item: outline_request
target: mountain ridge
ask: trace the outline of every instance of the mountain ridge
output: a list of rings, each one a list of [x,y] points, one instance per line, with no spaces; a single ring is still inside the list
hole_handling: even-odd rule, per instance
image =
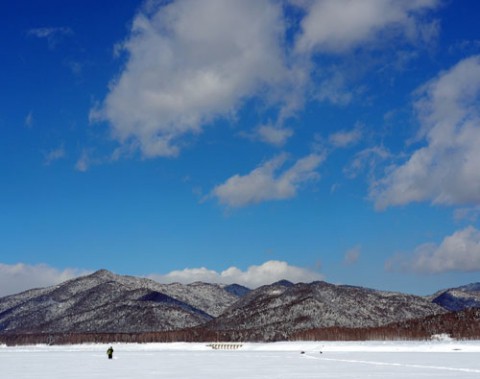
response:
[[[65,333],[149,333],[195,330],[197,334],[233,333],[239,338],[262,340],[277,340],[302,331],[323,328],[378,328],[390,324],[440,315],[450,311],[448,302],[442,301],[442,295],[455,296],[456,304],[462,303],[462,310],[469,308],[469,303],[478,306],[476,302],[466,302],[461,299],[476,297],[480,283],[474,283],[454,289],[442,290],[431,296],[425,297],[395,292],[382,291],[355,286],[331,284],[323,281],[307,283],[293,283],[283,280],[251,290],[238,284],[224,285],[199,282],[188,284],[175,283],[162,284],[150,279],[124,275],[118,275],[106,270],[101,270],[49,287],[30,290],[0,298],[0,334]]]
[[[480,283],[470,283],[470,284],[448,289],[441,290],[431,296],[432,302],[440,305],[450,311],[461,311],[469,308],[480,307]]]
[[[309,283],[300,283],[294,284],[282,282],[260,287],[240,299],[230,307],[220,316],[207,323],[206,327],[215,330],[226,330],[245,331],[253,328],[261,330],[273,339],[299,330],[326,327],[336,327],[355,328],[376,327],[405,320],[443,313],[444,309],[423,297],[392,292],[388,292],[349,286],[340,286],[320,281]]]

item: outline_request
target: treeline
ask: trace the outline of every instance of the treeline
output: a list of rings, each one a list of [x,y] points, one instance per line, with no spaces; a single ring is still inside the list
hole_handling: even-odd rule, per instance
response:
[[[44,333],[0,334],[0,344],[11,345],[33,345],[37,344],[58,345],[93,343],[109,344],[114,343],[142,343],[165,342],[262,342],[285,341],[312,341],[316,340],[331,341],[389,340],[423,340],[430,339],[433,335],[446,334],[455,339],[480,339],[480,309],[474,308],[459,312],[455,312],[371,328],[350,328],[338,327],[320,328],[287,333],[283,331],[273,332],[260,329],[224,330],[218,331],[201,327],[173,331],[132,333]]]
[[[224,333],[217,333],[210,330],[202,329],[181,329],[183,330],[157,332],[123,333],[44,333],[0,334],[0,344],[4,344],[8,346],[19,345],[33,345],[37,344],[58,345],[93,343],[107,344],[112,343],[139,343],[168,342],[213,342],[219,340],[227,340]]]
[[[451,337],[457,339],[480,339],[480,308],[473,308],[458,312],[453,312],[440,315],[431,316],[421,319],[417,319],[370,328],[341,328],[335,327],[311,329],[293,333],[288,340],[303,340],[307,341],[318,340],[327,340],[331,341],[342,340],[349,340],[353,341],[364,340],[424,340],[429,339],[434,335],[447,334]]]
[[[9,346],[42,344],[51,345],[60,345],[94,343],[104,344],[117,343],[157,343],[180,342],[247,342],[263,342],[284,341],[288,340],[288,336],[284,333],[266,336],[262,330],[230,330],[216,331],[204,328],[191,328],[174,331],[125,333],[17,333],[0,334],[0,343]]]

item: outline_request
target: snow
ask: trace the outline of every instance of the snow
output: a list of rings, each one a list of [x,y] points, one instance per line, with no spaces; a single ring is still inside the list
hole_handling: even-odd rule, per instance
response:
[[[480,373],[480,341],[437,340],[426,342],[293,342],[263,344],[246,343],[236,350],[214,350],[206,344],[195,343],[147,344],[114,344],[114,360],[108,360],[106,355],[107,345],[39,346],[5,347],[0,345],[0,370],[2,378],[28,379],[100,378],[128,379],[133,378],[152,379],[173,378],[192,379],[319,379],[323,378],[354,379],[377,378],[387,379],[430,378],[453,378],[457,379],[478,378]]]

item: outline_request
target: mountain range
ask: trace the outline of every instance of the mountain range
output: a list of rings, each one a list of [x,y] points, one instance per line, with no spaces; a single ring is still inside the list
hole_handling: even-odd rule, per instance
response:
[[[425,297],[344,285],[336,285],[320,281],[309,283],[294,283],[282,281],[251,290],[238,284],[224,285],[197,282],[187,285],[178,283],[162,284],[149,279],[117,275],[104,269],[89,275],[73,279],[55,286],[31,290],[0,298],[0,335],[53,334],[77,334],[173,332],[183,330],[201,330],[226,335],[233,333],[244,339],[261,340],[272,340],[287,339],[296,333],[325,328],[376,328],[397,323],[439,316],[452,311],[457,312],[480,306],[480,283],[440,291],[433,295]]]

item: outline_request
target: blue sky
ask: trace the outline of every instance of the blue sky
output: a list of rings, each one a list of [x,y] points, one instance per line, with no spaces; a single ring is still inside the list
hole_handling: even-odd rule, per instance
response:
[[[477,281],[480,268],[480,46],[479,5],[477,1],[405,0],[296,0],[70,1],[51,0],[44,2],[21,0],[2,5],[0,34],[3,50],[0,74],[3,104],[0,110],[0,271],[1,295],[53,284],[103,267],[120,274],[146,276],[162,281],[238,283],[254,287],[284,278],[294,281],[318,280],[420,294]]]

